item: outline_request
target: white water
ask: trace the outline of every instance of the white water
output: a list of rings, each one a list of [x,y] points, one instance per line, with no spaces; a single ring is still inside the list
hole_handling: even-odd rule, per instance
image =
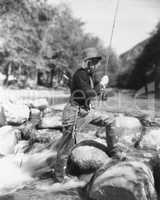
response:
[[[51,192],[55,193],[53,192],[60,192],[65,191],[76,188],[84,187],[86,184],[86,182],[82,180],[71,179],[69,180],[65,183],[57,183],[50,185],[46,183],[47,184],[37,185],[37,189],[39,189],[44,191],[48,193],[48,192],[52,193]]]
[[[47,163],[46,164],[46,159],[52,156],[54,160],[55,159],[56,153],[50,150],[45,150],[39,153],[29,154],[20,153],[13,155],[8,155],[0,159],[0,195],[2,195],[10,193],[16,191],[16,190],[21,188],[30,182],[34,180],[34,177],[38,170],[40,173],[42,169],[42,173],[46,167]]]
[[[14,156],[7,156],[0,159],[0,195],[2,195],[7,194],[16,190],[23,187],[24,185],[25,184],[32,181],[33,180],[29,173],[25,172],[17,165],[16,160]]]

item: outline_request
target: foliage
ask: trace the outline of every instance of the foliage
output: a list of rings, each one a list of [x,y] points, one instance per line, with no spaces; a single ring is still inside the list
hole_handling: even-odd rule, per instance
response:
[[[78,19],[73,18],[72,15],[71,11],[66,5],[62,5],[59,7],[57,7],[57,14],[55,18],[55,22],[54,26],[49,29],[47,38],[46,43],[46,48],[51,52],[50,55],[55,59],[54,62],[57,68],[62,69],[60,70],[67,69],[65,70],[70,69],[72,70],[78,66],[81,52],[81,41],[83,37],[83,32],[82,27],[83,23]],[[44,54],[46,52],[45,48],[44,50]]]
[[[96,47],[103,57],[102,65],[99,71],[102,77],[106,68],[107,57],[106,57],[109,51],[111,52],[110,59],[107,71],[108,73],[114,75],[119,64],[115,53],[111,50],[106,50],[99,38],[83,32],[83,26],[84,24],[81,20],[74,17],[69,7],[65,4],[54,7],[47,4],[47,1],[43,0],[0,0],[0,30],[1,46],[1,71],[4,71],[4,68],[10,63],[15,66],[22,66],[27,71],[31,72],[35,69],[46,69],[51,68],[54,72],[62,75],[63,72],[68,72],[71,76],[75,70],[81,65],[81,57],[83,49],[89,47]]]
[[[141,54],[142,53],[144,48],[148,42],[148,39],[146,39],[136,45],[132,48],[126,52],[120,55],[120,62],[121,62],[118,76],[117,85],[117,86],[121,88],[126,88],[133,87],[136,85],[134,79],[131,87],[131,80],[133,79],[132,75],[135,69],[135,64],[137,59]]]
[[[48,9],[44,3],[37,1],[31,2],[33,1],[25,0],[20,1],[18,0],[14,1],[12,0],[8,0],[0,3],[1,10],[1,25],[0,29],[1,37],[5,40],[4,47],[8,54],[7,60],[12,61],[22,65],[26,65],[31,66],[36,63],[37,60],[39,60],[39,55],[41,50],[43,46],[43,37],[45,33],[45,29],[48,25],[51,20],[52,20],[53,10],[51,12],[47,12],[51,10]]]
[[[155,29],[151,34],[151,36],[144,47],[142,52],[138,57],[135,62],[134,69],[132,73],[132,77],[131,78],[128,86],[131,88],[133,88],[137,89],[141,87],[145,84],[145,82],[153,81],[154,77],[154,74],[155,66],[159,66],[160,62],[159,56],[160,54],[160,23],[158,23]],[[149,76],[149,77],[146,76],[150,75]]]

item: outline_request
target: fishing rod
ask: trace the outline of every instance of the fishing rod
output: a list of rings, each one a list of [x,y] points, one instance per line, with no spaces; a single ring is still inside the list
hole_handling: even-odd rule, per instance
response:
[[[102,86],[104,86],[100,89],[102,90],[100,96],[100,97],[97,102],[101,102],[99,101],[103,100],[103,92],[105,88],[109,81],[107,74],[107,70],[109,63],[111,53],[111,49],[112,43],[114,32],[116,26],[116,22],[118,14],[119,7],[120,3],[120,0],[117,0],[116,3],[114,14],[113,22],[112,26],[111,33],[109,41],[108,51],[107,56],[106,63],[106,67],[104,67],[104,76],[102,82]]]
[[[109,43],[108,49],[109,49],[107,56],[106,69],[105,67],[104,74],[106,74],[106,70],[108,67],[110,57],[111,53],[110,55],[110,51],[112,44],[112,43],[114,32],[116,26],[116,22],[118,14],[118,12],[120,4],[120,0],[117,0],[117,1],[114,14],[113,22],[111,32]]]

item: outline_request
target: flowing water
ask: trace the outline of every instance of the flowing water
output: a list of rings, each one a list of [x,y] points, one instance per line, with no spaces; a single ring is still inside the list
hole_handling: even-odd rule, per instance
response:
[[[78,192],[77,187],[84,187],[84,182],[71,179],[65,184],[61,184],[57,183],[53,184],[53,180],[51,178],[38,180],[37,178],[32,178],[32,176],[36,170],[35,164],[37,167],[38,163],[34,163],[38,160],[44,159],[44,157],[50,156],[50,152],[45,152],[45,153],[37,155],[32,156],[28,155],[16,155],[16,157],[12,156],[7,156],[0,159],[0,200],[80,200]],[[24,163],[20,162],[23,157]],[[42,169],[45,166],[41,165]],[[22,166],[25,165],[25,167]]]
[[[77,187],[84,187],[84,182],[77,181],[71,180],[64,185],[60,184],[53,184],[53,180],[50,178],[42,180],[37,180],[36,178],[32,178],[32,173],[28,173],[31,171],[33,172],[35,170],[34,165],[30,165],[29,171],[23,169],[20,165],[16,165],[20,158],[7,157],[0,159],[0,200],[79,200],[81,199],[78,192]],[[159,101],[155,101],[153,97],[145,98],[136,98],[130,95],[123,93],[117,93],[115,96],[109,97],[107,101],[101,102],[96,101],[99,103],[96,106],[101,110],[106,111],[110,110],[112,112],[116,111],[122,112],[127,111],[131,112],[136,110],[139,111],[144,111],[148,113],[153,116],[160,116],[160,110]],[[45,157],[42,154],[38,156],[32,157],[26,157],[27,162],[31,161],[31,162],[35,163]],[[61,98],[61,103],[66,102],[66,96]],[[50,152],[45,152],[46,157],[46,154],[50,154]],[[37,157],[36,162],[34,159]],[[49,102],[52,104],[54,102]]]

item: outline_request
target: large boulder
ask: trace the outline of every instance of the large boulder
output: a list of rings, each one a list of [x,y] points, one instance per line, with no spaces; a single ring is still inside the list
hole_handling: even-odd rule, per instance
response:
[[[147,199],[153,200],[157,200],[157,197],[154,186],[154,181],[151,169],[145,164],[141,162],[135,161],[128,161],[122,162],[112,161],[105,166],[98,170],[88,185],[87,189],[87,193],[90,200],[95,200],[99,199],[104,200],[108,199],[109,200],[149,200]]]
[[[157,190],[158,197],[160,197],[160,156],[159,154],[155,154],[149,161],[150,162],[148,162],[152,170],[154,178],[155,186],[156,192]]]
[[[126,116],[122,114],[121,114],[116,117],[115,118],[115,132],[117,139],[117,141],[120,145],[128,147],[134,146],[135,144],[139,139],[141,135],[142,130],[142,126],[140,122],[137,118],[133,117]],[[97,129],[97,131],[95,135],[99,138],[104,139],[106,139],[106,132],[105,128],[99,128],[101,129]]]
[[[146,131],[146,133],[142,138],[141,142],[140,143],[140,147],[144,149],[150,149],[159,150],[160,148],[160,130],[158,127],[157,129],[153,129]]]
[[[38,127],[39,128],[46,128],[44,129],[53,128],[62,128],[62,113],[58,112],[51,108],[48,108],[44,110],[44,113],[42,119],[41,117],[41,121]]]
[[[138,132],[141,127],[141,124],[139,120],[137,118],[133,117],[126,116],[122,114],[120,114],[120,115],[116,117],[116,127],[122,128],[124,129],[133,130],[137,131],[138,129]]]
[[[79,176],[83,174],[89,174],[94,172],[99,168],[105,163],[109,162],[111,159],[107,154],[107,147],[102,144],[95,141],[89,140],[85,140],[87,141],[83,141],[76,145],[72,150],[69,156],[67,163],[67,173],[74,176]]]
[[[37,127],[42,128],[46,128],[44,129],[51,128],[61,128],[62,127],[62,123],[61,118],[60,116],[53,116],[51,117],[43,117],[39,126]]]
[[[22,104],[28,106],[30,108],[32,108],[33,100],[29,98],[20,98],[16,99],[16,101],[17,104]],[[14,101],[15,103],[15,100]]]
[[[18,129],[14,128],[11,126],[2,126],[4,127],[0,128],[0,154],[4,155],[13,154],[15,150],[15,147],[18,142],[18,139],[20,135],[20,131]]]
[[[49,105],[49,104],[47,100],[48,99],[42,98],[38,99],[37,99],[31,102],[31,104],[32,108],[36,108],[42,110],[46,109]]]
[[[10,125],[20,125],[22,124],[29,119],[30,114],[30,110],[28,106],[21,104],[7,103],[3,105],[5,118],[6,118],[6,122]]]
[[[116,117],[116,125],[118,138],[118,142],[124,144],[128,145],[129,146],[134,146],[135,142],[137,142],[137,141],[140,137],[142,129],[142,126],[140,122],[137,118],[133,117],[123,116],[125,115],[118,115],[120,116]]]

